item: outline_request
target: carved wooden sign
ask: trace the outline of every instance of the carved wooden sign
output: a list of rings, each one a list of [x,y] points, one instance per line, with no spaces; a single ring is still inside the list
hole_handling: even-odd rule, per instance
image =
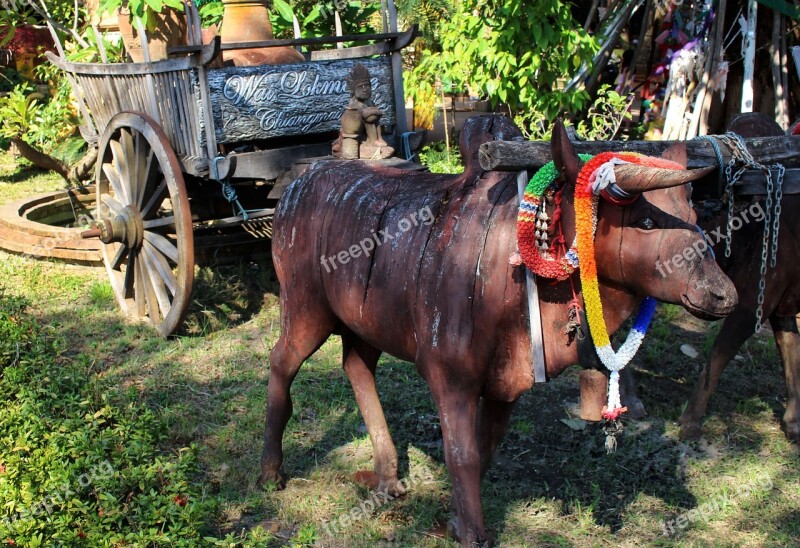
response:
[[[248,67],[232,67],[209,70],[208,77],[216,138],[218,143],[231,143],[257,139],[325,132],[340,129],[342,113],[350,98],[347,78],[354,65],[359,62],[366,66],[371,76],[373,103],[384,111],[380,124],[386,126],[396,124],[396,112],[394,106],[390,59],[386,56],[375,59],[320,61],[280,65],[264,65]]]

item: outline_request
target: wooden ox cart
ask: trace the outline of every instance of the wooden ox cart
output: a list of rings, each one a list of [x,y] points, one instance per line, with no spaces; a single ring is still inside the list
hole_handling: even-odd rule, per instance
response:
[[[65,60],[63,51],[48,58],[69,77],[85,123],[81,130],[87,141],[98,149],[96,176],[97,215],[95,227],[84,235],[102,239],[104,262],[121,309],[130,316],[146,320],[165,336],[179,328],[191,299],[195,263],[195,234],[212,232],[220,244],[232,243],[224,231],[232,226],[245,233],[269,235],[274,206],[284,186],[297,175],[299,162],[329,155],[349,95],[345,78],[357,61],[367,66],[373,85],[373,100],[383,112],[384,133],[399,142],[406,128],[399,50],[413,40],[415,29],[397,33],[396,16],[391,0],[386,6],[389,33],[229,44],[202,44],[198,12],[194,2],[185,2],[190,45],[172,48],[170,60],[136,63],[76,63]],[[211,64],[220,51],[355,42],[362,45],[303,53],[305,61],[288,64],[213,68]]]

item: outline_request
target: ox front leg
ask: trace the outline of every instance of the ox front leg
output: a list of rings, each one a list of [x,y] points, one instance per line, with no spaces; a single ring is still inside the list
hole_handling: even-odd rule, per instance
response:
[[[770,319],[776,343],[780,353],[785,375],[787,398],[787,404],[784,419],[786,437],[795,442],[800,442],[800,335],[798,331],[797,321],[795,317],[778,317],[773,315]]]
[[[358,479],[371,489],[386,493],[394,497],[404,494],[406,490],[398,480],[398,459],[397,452],[389,431],[378,395],[375,380],[375,370],[381,351],[369,345],[351,333],[342,333],[344,369],[353,389],[362,416],[370,436],[373,447],[375,466],[375,472],[359,472]]]
[[[455,515],[450,524],[451,533],[464,547],[489,546],[488,536],[486,532],[480,498],[480,476],[481,462],[476,435],[479,393],[464,388],[473,386],[469,383],[456,383],[446,378],[428,379],[439,413],[444,443],[445,458],[452,484],[452,506]]]
[[[753,313],[742,308],[738,308],[725,319],[721,328],[720,333],[715,339],[709,362],[702,370],[686,408],[679,420],[681,427],[680,438],[685,439],[696,439],[702,437],[702,422],[706,415],[708,403],[711,395],[714,391],[725,368],[744,342],[754,333],[755,317]]]

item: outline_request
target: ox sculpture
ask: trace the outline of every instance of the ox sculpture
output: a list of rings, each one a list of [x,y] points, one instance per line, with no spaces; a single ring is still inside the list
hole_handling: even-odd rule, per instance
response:
[[[478,147],[488,140],[521,140],[520,132],[506,117],[490,115],[471,118],[462,130],[460,144],[466,168],[461,176],[417,173],[353,162],[319,163],[288,187],[275,214],[272,255],[280,285],[281,335],[271,353],[265,437],[260,482],[284,487],[282,437],[292,410],[289,388],[300,367],[334,332],[342,336],[343,364],[373,444],[378,489],[397,495],[404,491],[398,480],[398,458],[376,390],[375,368],[382,351],[413,363],[430,388],[440,417],[446,463],[452,482],[453,517],[449,529],[464,546],[489,544],[480,498],[480,480],[508,426],[514,402],[533,385],[524,269],[508,261],[517,249],[518,196],[514,175],[480,169]],[[646,295],[682,306],[703,318],[728,314],[737,301],[734,287],[711,258],[697,258],[680,276],[665,284],[654,266],[657,258],[695,244],[699,237],[686,183],[707,172],[617,166],[616,185],[639,198],[624,207],[600,202],[596,233],[597,271],[608,333],[616,331]],[[564,335],[574,287],[581,288],[577,274],[570,281],[539,283],[547,377],[553,378],[578,361],[576,343]],[[563,184],[560,227],[569,242],[575,234],[574,185],[582,164],[560,122],[553,131],[552,154]]]
[[[725,320],[713,344],[709,362],[703,370],[680,420],[682,437],[689,439],[698,438],[702,433],[701,423],[706,414],[710,397],[716,387],[725,368],[744,342],[755,332],[759,307],[763,318],[769,321],[780,355],[784,371],[787,395],[787,404],[783,418],[786,436],[796,442],[800,442],[800,337],[795,316],[800,312],[800,267],[797,262],[800,255],[800,196],[784,188],[778,225],[776,265],[767,265],[764,277],[763,303],[759,305],[758,299],[761,280],[760,264],[764,253],[771,250],[764,249],[764,225],[768,217],[775,219],[778,204],[766,199],[766,181],[761,191],[737,192],[734,202],[734,222],[742,226],[732,234],[730,257],[725,256],[725,240],[718,240],[714,248],[716,256],[735,285],[739,296],[739,302],[736,308]],[[783,135],[782,129],[773,121],[761,113],[745,113],[733,118],[727,128],[743,137],[762,137]],[[724,208],[718,212],[701,216],[701,226],[709,234],[727,225],[728,216]],[[699,203],[698,212],[703,214],[704,207]],[[750,215],[749,222],[747,216],[751,211],[761,215]]]

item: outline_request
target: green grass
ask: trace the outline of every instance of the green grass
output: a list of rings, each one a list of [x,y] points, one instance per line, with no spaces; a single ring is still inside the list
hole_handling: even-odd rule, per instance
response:
[[[103,269],[88,269],[0,254],[0,277],[6,292],[29,300],[28,314],[40,324],[44,338],[58,347],[55,362],[82,372],[113,409],[147,409],[165,434],[151,450],[153,459],[195,447],[192,482],[214,505],[205,515],[204,535],[219,538],[252,530],[250,542],[274,545],[366,546],[390,541],[399,546],[453,546],[453,542],[432,537],[429,532],[449,518],[449,480],[443,460],[438,418],[426,386],[411,365],[385,356],[379,366],[379,391],[400,457],[401,476],[428,477],[413,487],[407,496],[382,505],[369,515],[330,532],[330,523],[370,497],[365,489],[351,482],[354,471],[371,467],[371,446],[340,362],[341,344],[334,336],[302,368],[293,386],[294,410],[284,440],[285,468],[291,478],[285,491],[263,492],[255,487],[263,433],[269,353],[279,334],[277,287],[269,260],[222,267],[200,267],[188,321],[177,337],[165,340],[119,316]],[[800,458],[779,427],[786,395],[779,360],[768,332],[750,340],[740,352],[744,359],[731,363],[711,404],[704,442],[688,444],[678,441],[676,420],[709,351],[709,325],[690,317],[677,307],[661,307],[650,335],[636,359],[641,396],[650,416],[628,425],[616,454],[605,454],[603,434],[594,426],[575,431],[562,421],[578,404],[577,370],[569,370],[560,378],[522,396],[500,451],[502,464],[493,466],[481,488],[488,528],[502,546],[687,545],[797,545],[800,537]],[[730,504],[665,536],[662,524],[730,494]],[[13,184],[0,183],[0,202],[46,187],[50,180],[28,172]],[[766,474],[772,486],[739,496],[736,487],[751,484]],[[679,352],[680,344],[692,344],[702,355],[693,361]]]

